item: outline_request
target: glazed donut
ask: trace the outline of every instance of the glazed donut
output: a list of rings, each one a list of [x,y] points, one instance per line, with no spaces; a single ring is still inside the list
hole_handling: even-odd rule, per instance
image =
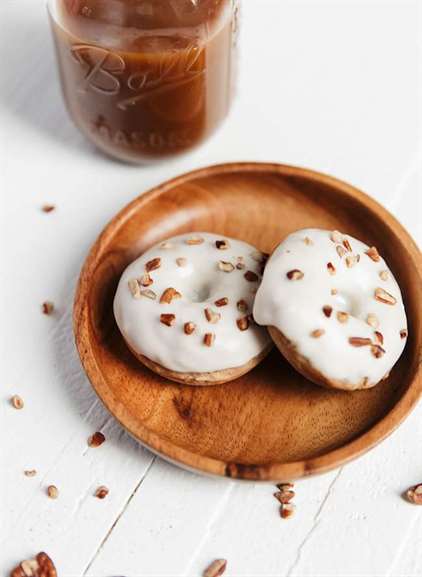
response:
[[[407,339],[407,321],[400,289],[392,273],[376,249],[348,235],[319,229],[304,229],[291,234],[278,246],[267,262],[263,279],[255,299],[253,314],[257,323],[268,327],[272,338],[283,355],[304,376],[318,385],[345,390],[366,389],[374,386],[387,375],[402,353]]]
[[[210,233],[192,233],[171,238],[151,248],[127,267],[120,280],[114,300],[114,313],[117,324],[129,348],[140,361],[160,375],[177,382],[198,385],[220,384],[234,379],[249,371],[263,359],[272,346],[272,342],[265,328],[259,327],[252,320],[252,307],[265,259],[264,255],[247,243]]]

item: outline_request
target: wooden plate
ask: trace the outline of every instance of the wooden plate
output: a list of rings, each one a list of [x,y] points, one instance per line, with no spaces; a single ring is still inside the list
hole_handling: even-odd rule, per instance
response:
[[[74,327],[79,354],[90,381],[107,408],[132,435],[155,452],[174,462],[201,472],[237,478],[261,480],[287,480],[325,471],[338,466],[368,450],[394,430],[414,406],[421,394],[422,298],[421,257],[415,244],[403,228],[384,208],[355,188],[328,176],[304,169],[274,164],[240,163],[210,167],[187,174],[163,184],[132,202],[110,222],[93,247],[82,270],[75,302]],[[409,322],[409,339],[404,353],[388,380],[371,390],[351,393],[325,390],[310,383],[291,368],[276,350],[255,370],[232,383],[213,387],[191,387],[174,384],[150,372],[131,355],[117,329],[112,312],[112,301],[122,269],[150,246],[170,236],[191,231],[210,231],[247,241],[269,253],[289,232],[306,227],[338,229],[377,246],[388,262],[402,288]]]

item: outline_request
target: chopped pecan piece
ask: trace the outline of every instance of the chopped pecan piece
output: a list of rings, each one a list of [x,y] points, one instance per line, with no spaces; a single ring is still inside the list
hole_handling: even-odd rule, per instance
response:
[[[286,275],[289,280],[300,280],[304,277],[304,273],[300,270],[298,269],[294,269],[287,272]]]
[[[94,448],[96,448],[103,444],[106,440],[104,434],[101,432],[95,432],[94,434],[89,437],[88,442],[89,447]]]
[[[222,307],[228,305],[229,301],[230,300],[226,297],[222,297],[214,302],[215,306],[220,307]]]
[[[374,328],[378,328],[379,324],[379,322],[378,318],[375,314],[371,313],[370,312],[367,316],[366,320],[367,324],[373,327]]]
[[[170,327],[173,326],[176,320],[176,316],[173,314],[161,314],[160,317],[160,322],[165,325]]]
[[[150,272],[159,268],[160,268],[161,264],[161,258],[159,257],[157,257],[151,260],[146,263],[145,268],[146,272]]]
[[[220,250],[226,250],[230,247],[230,243],[226,240],[219,240],[215,241],[216,248]]]
[[[190,335],[196,330],[196,326],[195,323],[191,322],[188,322],[184,324],[184,330],[185,334]]]
[[[257,274],[255,272],[251,271],[246,271],[244,274],[244,278],[249,282],[257,282],[259,278]]]
[[[203,576],[204,577],[220,577],[225,572],[227,565],[227,561],[224,559],[217,559],[211,563],[208,568],[204,571]]]
[[[409,488],[406,492],[406,496],[409,501],[414,504],[418,505],[422,505],[422,484],[418,484]]]
[[[336,317],[339,322],[344,324],[345,323],[347,322],[349,318],[349,314],[347,312],[339,311],[336,313]]]
[[[351,345],[355,347],[360,347],[373,345],[371,339],[367,338],[359,337],[350,337],[348,340]]]
[[[204,311],[205,316],[208,322],[212,324],[216,324],[221,318],[221,314],[219,313],[214,312],[211,308],[206,308]]]
[[[236,269],[235,268],[233,264],[229,262],[223,261],[219,261],[218,266],[219,270],[220,270],[227,273],[229,273]]]
[[[54,564],[50,557],[44,552],[39,552],[35,558],[22,561],[18,566],[14,568],[10,574],[10,577],[57,577],[57,572]]]
[[[175,299],[180,299],[182,295],[175,289],[172,287],[168,287],[163,293],[160,299],[160,303],[163,304],[169,304]]]
[[[204,336],[204,337],[203,341],[206,346],[211,347],[214,343],[215,339],[215,335],[212,333],[206,333]]]
[[[376,300],[385,304],[391,305],[395,305],[397,301],[395,297],[383,289],[381,288],[376,288],[374,294]]]
[[[205,240],[201,237],[196,235],[184,241],[188,245],[199,245],[203,243],[204,241]]]
[[[250,324],[249,318],[247,317],[244,317],[237,319],[236,323],[239,329],[239,330],[244,331],[248,329]]]

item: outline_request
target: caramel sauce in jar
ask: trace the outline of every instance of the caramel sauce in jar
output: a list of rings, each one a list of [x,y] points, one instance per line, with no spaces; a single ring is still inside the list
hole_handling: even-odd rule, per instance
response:
[[[69,111],[75,123],[90,140],[106,153],[122,160],[141,163],[172,156],[197,146],[213,133],[225,118],[230,108],[235,80],[236,54],[237,4],[236,0],[50,0],[50,12],[64,96]]]

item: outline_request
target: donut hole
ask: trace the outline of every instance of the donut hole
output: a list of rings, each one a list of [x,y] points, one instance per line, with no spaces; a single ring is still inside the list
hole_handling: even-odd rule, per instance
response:
[[[338,290],[337,294],[334,297],[335,304],[337,309],[343,312],[347,313],[351,316],[358,317],[361,309],[361,303],[359,298],[354,295],[342,290]]]
[[[186,296],[191,302],[198,303],[204,302],[208,300],[210,296],[211,292],[211,286],[207,283],[199,283],[191,287]]]

